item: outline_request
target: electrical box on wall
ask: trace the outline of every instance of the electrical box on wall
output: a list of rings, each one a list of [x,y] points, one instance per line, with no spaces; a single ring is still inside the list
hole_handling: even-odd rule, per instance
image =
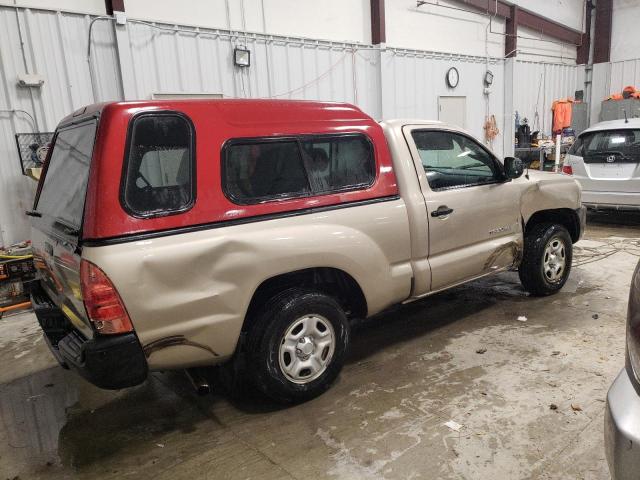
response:
[[[125,12],[119,11],[114,11],[114,17],[117,25],[126,25],[127,21],[127,18]]]
[[[44,77],[40,75],[36,74],[18,74],[18,86],[23,87],[33,87],[40,88],[44,83]]]

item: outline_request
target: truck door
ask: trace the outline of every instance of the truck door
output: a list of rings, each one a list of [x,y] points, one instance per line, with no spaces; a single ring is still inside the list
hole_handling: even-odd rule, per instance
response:
[[[437,290],[499,270],[510,267],[516,260],[521,249],[522,229],[520,214],[519,190],[514,182],[506,181],[501,164],[492,153],[471,137],[457,131],[421,126],[404,126],[403,132],[411,150],[422,188],[428,213],[429,229],[429,259],[432,275],[431,290]]]

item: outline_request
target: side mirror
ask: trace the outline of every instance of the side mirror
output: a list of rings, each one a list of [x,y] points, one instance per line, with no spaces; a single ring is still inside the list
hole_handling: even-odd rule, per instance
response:
[[[504,168],[507,179],[514,179],[518,178],[523,175],[524,169],[524,164],[521,159],[514,157],[505,157],[504,162]]]

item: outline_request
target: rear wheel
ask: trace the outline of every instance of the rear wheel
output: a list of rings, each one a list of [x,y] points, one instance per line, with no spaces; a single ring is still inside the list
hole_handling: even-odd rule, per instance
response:
[[[519,268],[519,277],[525,289],[532,295],[543,296],[555,293],[563,287],[567,280],[571,270],[572,256],[572,240],[564,225],[546,223],[536,225],[526,235],[522,262]]]
[[[256,387],[275,400],[287,403],[301,402],[315,397],[327,390],[338,375],[342,367],[349,342],[349,325],[344,311],[334,299],[322,293],[295,288],[288,290],[276,296],[267,303],[263,313],[256,321],[248,336],[247,368]]]

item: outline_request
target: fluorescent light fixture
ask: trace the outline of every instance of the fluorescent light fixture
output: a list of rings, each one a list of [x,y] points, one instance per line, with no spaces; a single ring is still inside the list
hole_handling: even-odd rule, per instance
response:
[[[234,48],[234,64],[239,67],[250,67],[250,52],[248,49],[240,48]]]
[[[613,137],[610,139],[610,143],[613,144],[618,144],[625,143],[626,138],[621,136],[619,137]]]

